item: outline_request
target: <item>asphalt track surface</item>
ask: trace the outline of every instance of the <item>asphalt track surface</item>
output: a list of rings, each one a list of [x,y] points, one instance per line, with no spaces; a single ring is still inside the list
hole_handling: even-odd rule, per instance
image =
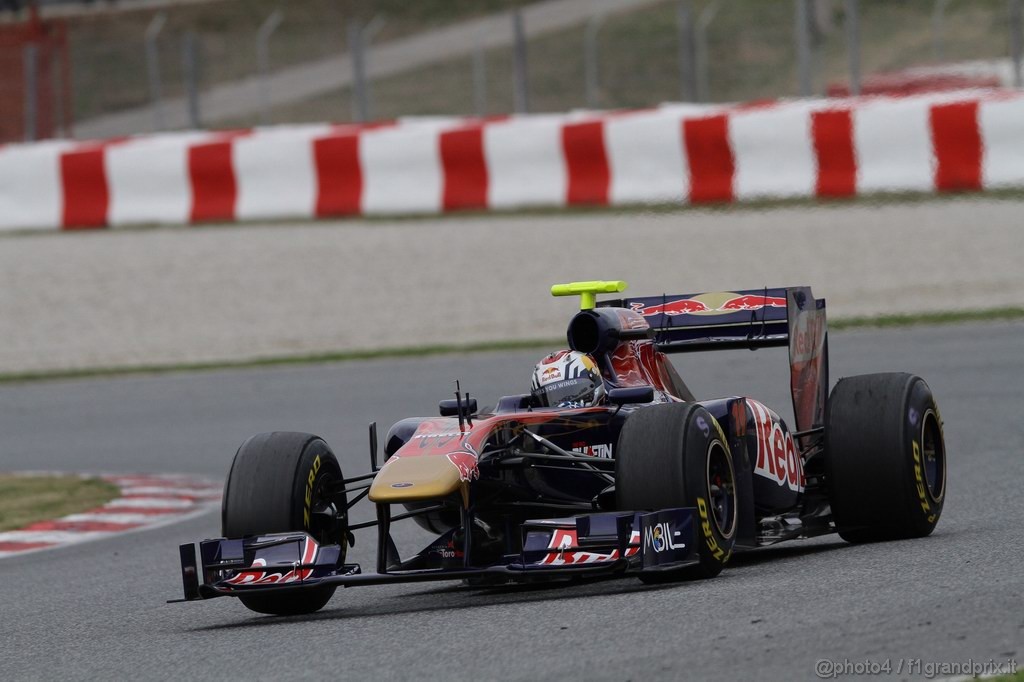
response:
[[[633,579],[526,589],[481,590],[448,583],[340,590],[324,611],[310,617],[278,618],[254,615],[230,598],[195,604],[164,604],[180,594],[176,544],[219,534],[217,513],[161,529],[0,561],[0,665],[3,679],[224,679],[315,678],[366,679],[813,679],[817,659],[957,661],[1020,658],[1024,653],[1024,613],[1020,484],[1024,471],[1024,424],[1018,415],[1024,392],[1024,323],[835,332],[831,339],[832,377],[889,369],[914,372],[928,380],[942,408],[949,456],[948,500],[938,530],[926,539],[854,547],[830,536],[742,555],[716,580],[648,588]],[[523,389],[540,351],[181,374],[0,386],[0,468],[143,472],[169,471],[224,476],[236,445],[254,431],[292,429],[320,433],[332,444],[349,476],[366,470],[365,425],[430,412],[457,376],[483,403]],[[784,349],[684,357],[677,363],[699,397],[744,393],[779,407],[787,404],[788,380]],[[350,556],[371,564],[373,538],[364,531]],[[401,549],[423,538],[414,528],[400,523],[395,532]]]

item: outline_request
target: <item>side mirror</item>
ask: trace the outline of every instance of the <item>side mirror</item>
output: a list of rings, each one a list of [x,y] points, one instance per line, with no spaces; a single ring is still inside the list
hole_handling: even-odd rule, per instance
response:
[[[439,407],[440,415],[444,417],[449,417],[458,416],[459,412],[459,402],[455,399],[447,399],[439,401]],[[476,398],[470,398],[462,401],[462,407],[465,415],[475,415],[479,409]]]
[[[620,406],[630,404],[651,403],[654,398],[654,389],[650,386],[638,386],[630,387],[614,388],[608,391],[608,397],[610,403]]]

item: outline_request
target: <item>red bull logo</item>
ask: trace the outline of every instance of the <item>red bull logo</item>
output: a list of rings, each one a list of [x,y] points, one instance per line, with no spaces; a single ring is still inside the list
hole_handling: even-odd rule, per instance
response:
[[[744,310],[756,310],[765,307],[773,307],[784,308],[788,305],[785,297],[768,297],[760,295],[743,295],[730,299],[717,309],[721,311]]]
[[[680,299],[675,301],[667,302],[661,305],[647,306],[641,303],[635,303],[631,304],[632,309],[645,317],[657,315],[661,314],[670,316],[693,313],[706,312],[712,311],[707,305],[694,299]]]
[[[560,370],[556,367],[549,367],[542,372],[541,378],[543,382],[553,381],[561,378],[561,374]]]
[[[714,314],[756,310],[767,307],[787,308],[787,298],[753,294],[737,295],[729,293],[719,293],[717,294],[702,294],[696,298],[686,298],[670,301],[657,305],[647,305],[636,302],[631,304],[632,310],[645,317],[660,315],[673,316],[687,314]]]
[[[456,467],[459,472],[460,481],[465,482],[469,482],[479,478],[479,471],[477,457],[468,452],[460,451],[447,454],[448,460]]]

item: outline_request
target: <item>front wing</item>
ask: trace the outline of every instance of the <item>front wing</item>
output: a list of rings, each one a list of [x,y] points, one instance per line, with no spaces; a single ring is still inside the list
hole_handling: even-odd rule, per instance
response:
[[[522,552],[505,556],[501,563],[484,567],[463,565],[424,569],[402,570],[401,566],[383,572],[363,573],[359,564],[340,563],[341,549],[338,545],[319,545],[310,535],[300,532],[251,536],[241,539],[211,539],[200,542],[198,561],[194,542],[180,546],[184,599],[171,601],[184,601],[311,588],[328,585],[346,586],[443,580],[480,579],[502,582],[518,582],[586,576],[651,573],[682,568],[699,563],[698,536],[694,508],[678,508],[659,511],[591,514],[569,518],[528,521],[521,526]]]

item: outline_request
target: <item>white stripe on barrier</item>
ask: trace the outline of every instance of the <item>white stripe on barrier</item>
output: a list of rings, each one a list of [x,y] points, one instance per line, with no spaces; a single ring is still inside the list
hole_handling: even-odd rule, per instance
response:
[[[1017,98],[1003,101],[982,101],[979,106],[979,124],[983,145],[982,182],[984,187],[994,189],[1024,186],[1024,99]]]
[[[800,102],[799,106],[791,104],[784,107],[739,111],[730,116],[729,130],[736,166],[734,181],[735,197],[740,200],[773,197],[782,198],[809,197],[814,195],[817,173],[817,163],[812,140],[810,117],[814,105]]]
[[[934,191],[935,162],[930,123],[931,98],[900,100],[879,100],[853,109],[854,144],[857,155],[858,175],[857,192]]]
[[[209,139],[208,133],[176,133],[139,138],[107,148],[105,160],[110,190],[109,223],[114,226],[155,223],[160,224],[181,224],[189,221],[192,202],[191,183],[188,165],[188,149],[192,144]]]
[[[312,141],[330,130],[330,126],[308,126],[281,130],[268,130],[237,139],[233,146],[233,155],[238,184],[237,216],[238,220],[295,217],[309,218],[314,215],[317,183]]]
[[[538,206],[564,206],[566,202],[567,181],[561,134],[564,121],[561,116],[535,116],[524,118],[515,118],[489,125],[484,130],[483,140],[489,178],[488,202],[489,208],[502,209]]]
[[[63,204],[62,178],[60,168],[60,154],[73,145],[63,141],[51,142],[0,147],[0,230],[21,229],[52,229],[60,227],[62,222]]]
[[[363,132],[360,137],[360,158],[363,176],[363,189],[362,212],[368,214],[435,213],[441,210],[442,175],[436,127],[409,127],[385,128]]]
[[[682,203],[689,194],[689,176],[683,151],[682,122],[678,112],[661,110],[653,112],[645,112],[609,118],[605,125],[605,137],[611,178],[609,200],[611,204],[652,203]]]

